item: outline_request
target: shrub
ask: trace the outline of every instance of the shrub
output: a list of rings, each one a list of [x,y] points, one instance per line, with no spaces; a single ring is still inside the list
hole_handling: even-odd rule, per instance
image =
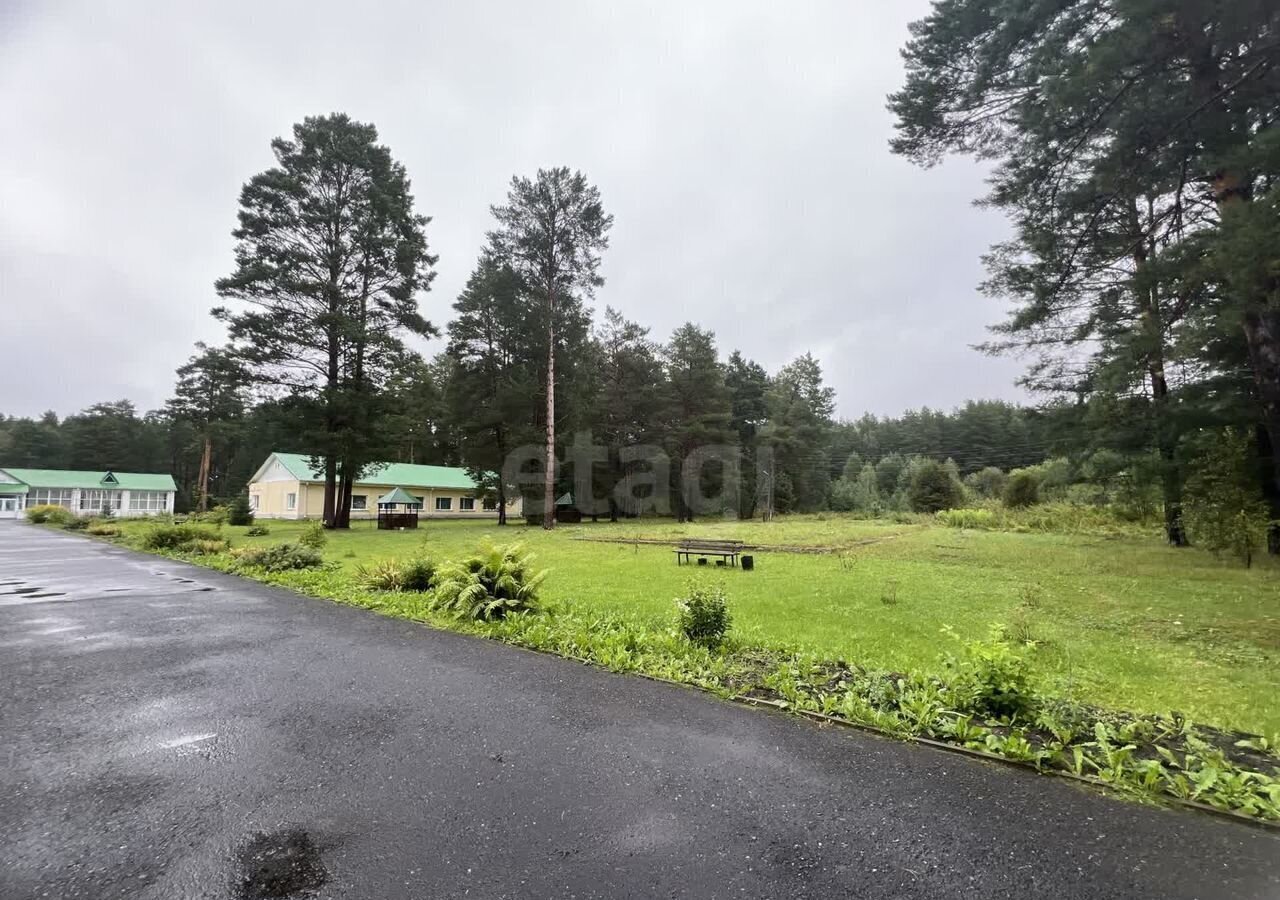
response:
[[[266,525],[262,525],[252,525],[245,530],[245,535],[253,537],[267,536],[271,533],[269,529]]]
[[[89,534],[99,536],[118,536],[121,532],[120,527],[114,524],[107,522],[99,521],[87,522],[85,530]]]
[[[242,526],[251,525],[254,520],[254,515],[250,505],[247,493],[239,493],[232,501],[227,508],[227,523],[236,526]]]
[[[64,521],[60,521],[60,527],[69,531],[79,531],[86,530],[90,523],[90,519],[79,517],[74,515],[70,515]],[[50,518],[49,522],[54,522],[54,518]]]
[[[1002,496],[1009,477],[1000,468],[989,466],[965,476],[964,483],[969,489],[983,499],[998,499]]]
[[[182,545],[198,540],[215,541],[221,540],[220,532],[213,527],[190,524],[166,525],[154,527],[144,534],[141,545],[145,550],[158,551],[180,549]]]
[[[187,521],[218,525],[227,524],[229,519],[228,507],[219,504],[204,512],[190,514]]]
[[[943,509],[936,514],[937,519],[940,523],[949,527],[967,529],[979,529],[986,530],[998,527],[998,521],[995,512],[989,509],[981,508]]]
[[[434,562],[427,558],[419,557],[407,561],[401,565],[402,590],[416,592],[425,592],[431,589],[436,577],[437,568]]]
[[[908,499],[912,510],[916,512],[933,513],[961,505],[963,498],[963,487],[948,467],[934,460],[923,460],[918,466],[911,480],[908,492]]]
[[[47,523],[57,525],[62,525],[73,517],[72,513],[60,505],[54,504],[41,504],[27,508],[25,514],[28,521],[35,524]]]
[[[678,619],[680,630],[690,642],[710,650],[717,648],[723,641],[730,626],[731,620],[723,588],[718,585],[711,587],[690,585],[688,596],[676,600]]]
[[[298,539],[298,543],[304,546],[317,551],[321,550],[327,542],[327,536],[322,522],[317,520],[310,523],[304,530],[302,534]]]
[[[1035,473],[1022,469],[1011,473],[1006,484],[1003,496],[1004,505],[1012,509],[1026,508],[1035,505],[1039,502],[1040,480]]]
[[[1256,454],[1247,435],[1232,429],[1226,429],[1211,440],[1197,458],[1185,488],[1185,518],[1191,538],[1216,554],[1230,553],[1249,566],[1253,556],[1264,543],[1269,511],[1257,488],[1255,465]]]
[[[314,548],[294,543],[282,543],[265,547],[241,548],[232,552],[238,566],[256,568],[269,572],[280,572],[316,568],[323,564],[322,554]]]
[[[453,613],[456,618],[484,620],[502,619],[510,613],[536,609],[536,592],[546,575],[545,571],[533,572],[531,567],[534,558],[519,545],[501,547],[487,544],[476,554],[462,562],[442,566],[437,574],[432,608]]]
[[[357,566],[355,573],[357,578],[361,585],[370,590],[392,592],[401,590],[403,584],[400,564],[393,560],[384,560],[372,564],[368,566],[362,565]]]
[[[222,539],[214,540],[199,539],[185,542],[177,547],[179,551],[193,555],[213,555],[227,551],[230,546],[229,541]]]
[[[114,515],[114,510],[109,502],[104,502],[99,514],[99,517],[105,519],[111,519]]]
[[[953,673],[950,686],[958,708],[981,715],[1008,718],[1029,715],[1036,707],[1036,698],[1030,686],[1026,656],[1010,642],[1007,629],[1001,625],[992,625],[987,640],[963,642],[961,656],[947,656],[945,664]],[[944,626],[943,632],[958,640],[958,635],[948,626]]]

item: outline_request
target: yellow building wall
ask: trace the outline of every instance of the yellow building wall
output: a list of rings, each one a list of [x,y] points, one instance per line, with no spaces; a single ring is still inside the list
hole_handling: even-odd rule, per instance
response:
[[[258,498],[256,513],[264,518],[284,518],[289,519],[322,518],[324,506],[324,485],[314,483],[301,484],[296,481],[252,482],[249,487],[249,496]],[[404,489],[413,495],[423,499],[422,518],[484,519],[497,517],[497,510],[487,511],[483,509],[483,500],[476,498],[474,511],[462,511],[460,502],[463,497],[474,496],[469,492],[456,489],[440,489],[403,485]],[[377,499],[389,491],[389,487],[356,483],[353,487],[353,496],[362,495],[366,496],[366,509],[351,511],[351,519],[375,519],[377,514]],[[522,514],[522,503],[518,497],[506,507],[508,516],[517,517]],[[435,509],[436,497],[449,497],[452,501],[450,511]],[[288,493],[297,493],[297,504],[294,510],[287,509],[286,498]]]
[[[249,486],[250,499],[257,497],[257,505],[255,509],[255,515],[265,518],[305,518],[301,511],[304,503],[305,493],[297,481],[252,482]],[[298,493],[298,509],[288,511],[286,500],[288,493]]]

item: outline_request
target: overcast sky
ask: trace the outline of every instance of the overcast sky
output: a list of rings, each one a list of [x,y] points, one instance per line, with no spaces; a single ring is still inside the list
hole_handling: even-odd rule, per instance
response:
[[[1001,303],[980,296],[980,254],[1006,230],[999,215],[970,205],[984,190],[981,170],[963,159],[923,172],[887,152],[892,123],[884,96],[900,84],[907,22],[927,11],[927,0],[758,3],[347,2],[113,3],[0,0],[0,336],[0,413],[71,412],[98,401],[129,397],[143,410],[161,406],[195,341],[222,342],[212,282],[230,272],[237,197],[242,182],[273,163],[268,142],[306,115],[342,111],[378,127],[381,139],[406,166],[440,264],[422,310],[443,325],[483,242],[491,203],[502,201],[511,175],[559,164],[581,169],[597,184],[615,221],[598,300],[651,327],[658,340],[689,319],[715,330],[724,357],[735,347],[772,370],[807,350],[819,358],[844,416],[956,405],[969,398],[1018,398],[1016,360],[986,358],[970,348],[1002,314]]]

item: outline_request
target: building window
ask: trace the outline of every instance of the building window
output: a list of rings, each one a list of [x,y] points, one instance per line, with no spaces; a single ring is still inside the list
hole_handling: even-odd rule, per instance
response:
[[[297,501],[297,493],[291,492],[286,494],[286,510],[292,511],[296,509]]]
[[[452,508],[452,497],[437,497],[435,500],[435,509],[438,511],[450,511]]]
[[[475,501],[473,497],[461,497],[459,503],[460,511],[473,511],[475,508]]]
[[[498,506],[497,500],[493,498],[485,498],[483,502],[483,510],[491,512],[497,510]]]
[[[28,493],[26,504],[27,508],[38,505],[59,505],[69,509],[73,508],[74,494],[71,489],[59,489],[35,488]]]
[[[97,511],[108,507],[113,511],[118,511],[121,507],[121,491],[115,490],[82,490],[80,498],[80,511]]]
[[[367,495],[351,495],[351,510],[356,511],[363,511],[367,510]]]
[[[168,510],[168,492],[160,491],[130,491],[129,510],[140,512],[162,512]]]
[[[249,494],[249,503],[250,509],[256,511],[259,507],[259,495],[255,494]]]

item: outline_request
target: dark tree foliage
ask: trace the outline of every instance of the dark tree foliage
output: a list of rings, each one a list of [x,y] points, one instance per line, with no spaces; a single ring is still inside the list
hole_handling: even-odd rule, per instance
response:
[[[196,509],[203,512],[208,508],[211,485],[215,494],[232,492],[220,490],[225,481],[228,462],[243,425],[244,416],[249,406],[249,375],[240,359],[229,349],[210,348],[202,343],[196,343],[197,353],[178,370],[174,395],[165,409],[175,427],[188,426],[200,450],[200,462],[196,480]]]
[[[502,478],[508,454],[534,439],[539,389],[540,355],[530,343],[530,308],[523,295],[523,286],[513,270],[487,254],[483,255],[454,306],[457,315],[449,327],[448,358],[453,362],[445,393],[449,420],[458,433],[460,454],[476,484],[498,501],[499,524],[506,524],[506,505],[512,489]]]
[[[1079,396],[1105,394],[1126,405],[1163,461],[1167,526],[1171,542],[1181,543],[1179,443],[1190,427],[1187,420],[1241,405],[1221,392],[1245,393],[1251,403],[1240,424],[1261,426],[1273,447],[1280,444],[1280,322],[1273,215],[1280,164],[1280,6],[1268,0],[1013,0],[995,4],[974,0],[946,0],[916,24],[906,50],[907,84],[889,100],[900,121],[892,149],[928,166],[952,151],[996,161],[988,202],[1010,215],[1016,237],[990,254],[990,291],[1014,300],[1014,311],[989,349],[1034,350],[1029,385]],[[1280,456],[1272,454],[1271,493],[1280,499]],[[1253,383],[1245,388],[1232,374],[1231,361],[1241,360]]]
[[[706,447],[731,445],[733,436],[729,426],[732,412],[731,397],[725,383],[725,373],[718,360],[714,334],[688,322],[675,331],[665,350],[667,374],[662,421],[663,443],[671,460],[671,484],[672,506],[679,521],[693,520],[695,511],[687,499],[695,490],[709,496],[719,486],[710,484],[686,484],[683,479],[684,466],[694,452]],[[715,478],[713,467],[700,469],[699,478]]]
[[[959,506],[963,497],[962,487],[947,466],[935,460],[927,460],[920,464],[913,474],[909,488],[908,497],[913,512],[932,513]]]
[[[227,323],[237,354],[250,366],[257,382],[283,389],[305,411],[309,426],[305,438],[325,474],[324,520],[327,527],[347,526],[351,485],[367,464],[385,453],[389,437],[383,429],[387,379],[405,363],[403,336],[434,331],[418,311],[418,295],[429,287],[435,258],[428,253],[424,229],[429,219],[415,213],[406,171],[377,140],[377,129],[340,114],[308,118],[294,127],[292,140],[279,138],[271,143],[278,165],[252,178],[241,192],[235,272],[217,282],[219,296],[244,302],[240,310],[216,309],[215,315]]]

